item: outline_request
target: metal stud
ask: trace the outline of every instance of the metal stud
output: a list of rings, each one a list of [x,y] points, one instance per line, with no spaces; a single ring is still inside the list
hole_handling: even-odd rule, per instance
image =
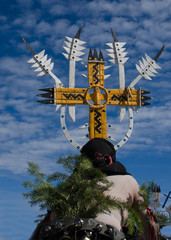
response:
[[[99,232],[102,230],[102,225],[101,224],[97,224],[95,227],[95,229],[98,233]]]
[[[45,225],[45,231],[47,232],[51,231],[52,227],[51,229],[51,226],[47,225],[46,227]]]
[[[78,218],[76,219],[75,219],[74,223],[74,227],[77,228],[81,228],[83,223],[83,220],[79,218]]]
[[[62,228],[63,224],[60,222],[56,222],[55,224],[55,228],[58,230],[60,230]]]
[[[105,232],[106,234],[111,235],[113,232],[113,228],[112,227],[108,227],[106,231]]]

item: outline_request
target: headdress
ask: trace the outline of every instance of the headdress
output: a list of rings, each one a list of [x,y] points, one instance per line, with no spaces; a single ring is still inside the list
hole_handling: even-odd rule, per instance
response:
[[[93,163],[94,167],[95,167],[99,168],[102,172],[107,174],[108,175],[123,175],[128,174],[126,171],[126,169],[120,162],[116,161],[116,152],[113,144],[105,139],[101,138],[95,138],[89,141],[82,147],[81,152],[83,155],[91,159]]]

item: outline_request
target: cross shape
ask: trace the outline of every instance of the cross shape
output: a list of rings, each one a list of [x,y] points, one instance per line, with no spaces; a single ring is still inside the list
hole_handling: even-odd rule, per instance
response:
[[[40,94],[37,96],[52,98],[52,100],[39,100],[38,102],[46,103],[50,103],[67,105],[89,105],[89,139],[98,138],[103,138],[107,139],[107,126],[106,105],[134,106],[139,106],[148,104],[148,103],[141,101],[145,96],[141,95],[144,92],[140,90],[142,89],[137,90],[131,89],[106,89],[104,85],[104,64],[105,62],[101,51],[100,50],[99,57],[95,48],[94,53],[93,55],[90,48],[88,59],[88,72],[89,88],[72,88],[56,87],[49,89],[41,89],[50,93]]]
[[[40,100],[37,102],[56,105],[56,110],[58,110],[61,105],[61,125],[64,135],[73,146],[80,150],[81,146],[72,138],[67,129],[65,121],[65,113],[66,105],[69,105],[69,114],[72,120],[75,122],[75,105],[89,105],[89,134],[85,136],[90,139],[97,138],[101,138],[113,140],[111,136],[107,136],[107,128],[112,126],[107,124],[106,107],[108,105],[120,105],[120,121],[122,121],[125,115],[125,107],[128,106],[129,122],[128,129],[123,139],[114,146],[115,150],[117,150],[125,144],[131,135],[133,128],[133,114],[132,107],[140,107],[144,105],[151,105],[145,100],[149,100],[152,98],[144,95],[150,93],[149,91],[135,90],[134,87],[142,78],[152,81],[151,77],[158,73],[155,69],[160,69],[160,66],[156,62],[164,49],[165,45],[162,46],[162,47],[153,59],[146,54],[142,61],[139,61],[139,65],[136,64],[138,75],[131,83],[129,87],[125,87],[125,78],[124,65],[128,58],[129,57],[125,57],[127,53],[123,47],[127,43],[120,42],[112,29],[111,30],[113,41],[112,43],[105,43],[110,49],[106,49],[108,53],[107,55],[111,58],[109,61],[118,65],[119,73],[119,89],[106,89],[104,85],[104,80],[110,75],[104,75],[104,69],[109,68],[104,66],[104,59],[101,51],[100,50],[99,57],[95,48],[93,55],[91,48],[90,50],[88,60],[88,66],[83,63],[88,69],[88,78],[85,74],[81,74],[89,79],[89,88],[75,88],[75,62],[83,60],[79,57],[85,53],[81,51],[85,49],[82,45],[86,43],[86,42],[79,40],[82,27],[82,25],[74,37],[75,38],[65,37],[67,41],[64,41],[65,45],[63,47],[67,53],[62,53],[67,60],[69,60],[69,88],[65,88],[59,78],[52,72],[54,65],[50,57],[48,60],[47,53],[45,56],[45,50],[37,54],[32,49],[21,35],[22,39],[33,56],[28,62],[28,63],[32,64],[31,68],[35,68],[34,72],[38,72],[37,76],[43,76],[48,74],[55,80],[55,87],[53,88],[39,89],[48,93],[42,94],[38,94],[37,96],[48,98],[50,100]],[[87,123],[80,128],[88,127]]]

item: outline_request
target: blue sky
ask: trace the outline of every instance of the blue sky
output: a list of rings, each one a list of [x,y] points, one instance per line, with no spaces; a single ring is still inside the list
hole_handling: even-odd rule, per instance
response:
[[[64,36],[73,37],[82,23],[83,27],[80,40],[86,41],[86,53],[83,57],[83,61],[86,62],[89,48],[101,49],[107,62],[106,65],[111,65],[107,56],[105,43],[112,42],[110,28],[112,27],[121,42],[127,42],[126,47],[129,59],[125,65],[126,86],[138,75],[135,66],[145,53],[153,58],[165,42],[166,48],[157,62],[162,68],[159,73],[152,81],[142,80],[137,84],[136,88],[142,87],[142,89],[151,91],[153,99],[151,106],[141,108],[138,113],[134,113],[135,121],[133,134],[127,144],[117,152],[117,159],[123,163],[140,184],[144,181],[155,180],[160,186],[163,194],[171,191],[170,177],[171,165],[170,161],[171,147],[170,143],[171,139],[171,72],[170,68],[171,64],[171,45],[170,41],[171,37],[171,0],[137,0],[119,1],[101,0],[83,1],[37,0],[12,0],[2,0],[0,8],[0,29],[1,33],[0,46],[0,143],[0,240],[21,240],[28,239],[35,226],[34,221],[39,213],[38,207],[31,208],[21,194],[24,190],[21,183],[28,178],[27,171],[27,161],[34,161],[40,165],[42,171],[49,173],[57,169],[56,162],[57,156],[79,153],[67,141],[63,135],[60,125],[59,117],[60,111],[56,112],[54,105],[44,105],[36,102],[39,88],[53,87],[54,81],[50,76],[38,77],[26,62],[32,57],[22,41],[20,35],[24,37],[36,53],[46,49],[46,53],[53,59],[55,65],[53,71],[64,84],[68,87],[68,61],[62,56]],[[71,133],[79,143],[83,144],[88,140],[82,140],[81,136],[87,134],[86,130],[78,130],[78,127],[88,121],[88,108],[76,107],[76,121],[75,125],[67,115],[67,125]],[[119,120],[119,107],[108,108],[108,121],[117,129],[111,132],[112,136],[119,141],[123,137],[127,127],[127,117],[120,125]],[[105,72],[112,75],[105,82],[107,88],[118,88],[118,69],[115,64]],[[88,87],[88,81],[80,75],[88,72],[81,64],[76,63],[76,87]],[[164,233],[170,234],[171,230],[167,228]]]

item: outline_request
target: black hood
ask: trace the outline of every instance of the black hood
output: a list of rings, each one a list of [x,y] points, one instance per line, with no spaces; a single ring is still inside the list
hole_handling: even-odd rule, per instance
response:
[[[113,144],[105,139],[101,138],[95,138],[89,141],[82,147],[81,152],[84,156],[86,156],[92,160],[94,167],[101,169],[101,171],[109,176],[110,175],[124,175],[128,174],[126,171],[126,169],[120,162],[116,161],[116,152]]]

